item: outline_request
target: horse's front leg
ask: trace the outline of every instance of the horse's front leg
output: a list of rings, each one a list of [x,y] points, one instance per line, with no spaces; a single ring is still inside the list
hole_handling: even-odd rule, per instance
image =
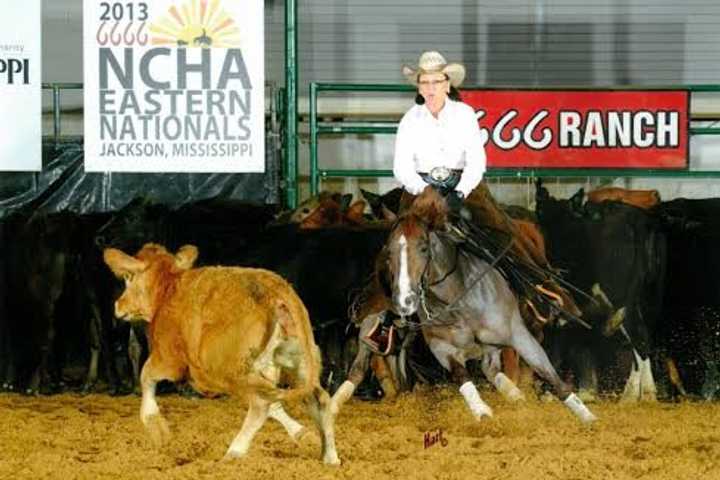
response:
[[[465,366],[466,361],[461,351],[451,344],[443,340],[426,335],[426,339],[430,350],[444,368],[449,371],[453,380],[461,385],[459,390],[466,402],[473,415],[477,420],[481,420],[483,416],[491,417],[493,414],[492,409],[483,401],[468,372]]]
[[[358,351],[350,369],[347,378],[337,390],[331,399],[330,408],[333,415],[337,414],[344,403],[351,398],[356,388],[362,381],[370,366],[371,358],[373,354],[372,350],[361,340],[358,343]],[[366,334],[368,326],[371,324],[372,317],[367,317],[363,322],[360,329],[359,338]]]
[[[502,364],[501,359],[502,350],[498,347],[484,346],[484,352],[481,365],[483,372],[486,377],[506,399],[514,402],[517,401],[525,400],[524,395],[512,380],[501,371]]]

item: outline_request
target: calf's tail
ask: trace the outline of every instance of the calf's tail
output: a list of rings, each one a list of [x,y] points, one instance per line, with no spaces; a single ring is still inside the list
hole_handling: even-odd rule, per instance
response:
[[[256,378],[251,381],[251,386],[262,396],[273,401],[290,401],[307,397],[317,393],[317,389],[321,389],[320,382],[321,360],[320,352],[315,342],[307,310],[298,297],[294,297],[291,301],[277,299],[275,305],[272,337],[278,336],[278,342],[272,353],[272,361],[280,370],[280,386],[264,378]]]

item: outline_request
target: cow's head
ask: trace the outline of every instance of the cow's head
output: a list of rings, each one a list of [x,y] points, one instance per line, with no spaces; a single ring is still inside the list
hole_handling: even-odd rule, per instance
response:
[[[397,219],[397,215],[400,207],[400,202],[403,190],[402,188],[395,188],[381,195],[360,189],[361,193],[370,206],[373,214],[378,220],[385,220],[389,222],[393,222]]]
[[[117,249],[109,248],[104,250],[104,260],[115,275],[125,281],[125,290],[115,304],[115,313],[117,317],[127,320],[142,320],[151,321],[162,299],[162,294],[167,290],[168,284],[178,274],[191,268],[198,256],[198,249],[192,245],[185,245],[174,255],[170,253],[161,245],[147,243],[135,256],[131,256]]]
[[[95,243],[100,248],[113,247],[133,251],[149,241],[163,241],[167,236],[167,225],[170,212],[167,206],[157,204],[146,198],[140,197],[133,200],[121,209],[113,214],[109,220],[95,232]]]

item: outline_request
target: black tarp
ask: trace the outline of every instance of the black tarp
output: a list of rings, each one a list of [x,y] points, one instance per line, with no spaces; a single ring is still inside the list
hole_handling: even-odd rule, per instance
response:
[[[114,211],[124,206],[134,198],[143,196],[155,202],[174,207],[191,201],[214,197],[221,197],[256,204],[280,204],[280,159],[279,152],[268,141],[265,173],[248,173],[238,174],[218,173],[208,174],[186,173],[90,173],[84,171],[84,157],[82,143],[59,145],[49,144],[43,147],[43,170],[36,173],[0,172],[0,218],[4,218],[14,211],[23,207],[51,212],[67,210],[82,213]]]

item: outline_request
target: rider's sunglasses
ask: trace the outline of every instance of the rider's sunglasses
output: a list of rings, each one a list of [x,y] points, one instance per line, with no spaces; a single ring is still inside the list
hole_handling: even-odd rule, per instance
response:
[[[436,80],[427,80],[419,81],[418,84],[419,86],[424,87],[432,86],[434,87],[442,84],[446,82],[448,80],[446,79],[441,79]]]

